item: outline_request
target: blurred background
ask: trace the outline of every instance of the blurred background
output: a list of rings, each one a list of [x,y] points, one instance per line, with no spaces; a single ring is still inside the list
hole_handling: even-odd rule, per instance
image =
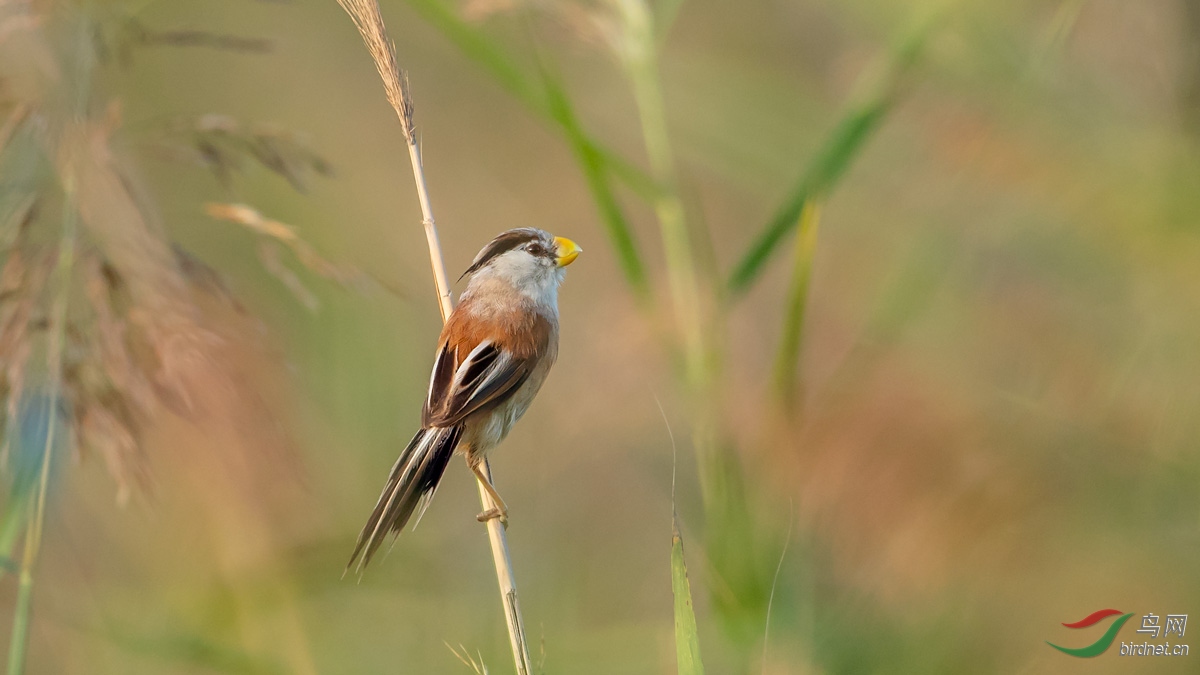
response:
[[[1199,658],[1069,657],[1045,645],[1086,646],[1104,630],[1062,628],[1103,607],[1136,614],[1117,639],[1136,642],[1142,614],[1200,614],[1200,5],[1192,0],[722,1],[383,0],[382,9],[411,85],[430,191],[452,277],[500,230],[531,225],[574,239],[585,249],[561,290],[561,357],[537,402],[491,461],[512,516],[508,535],[533,655],[542,673],[676,673],[670,558],[673,507],[684,541],[707,673],[1195,673]],[[5,255],[0,304],[6,439],[0,636],[28,628],[27,673],[472,673],[451,647],[504,674],[513,666],[472,474],[454,461],[428,514],[358,579],[341,571],[392,463],[417,426],[440,321],[403,137],[355,27],[334,0],[0,2],[0,213]],[[13,621],[31,597],[32,620]]]

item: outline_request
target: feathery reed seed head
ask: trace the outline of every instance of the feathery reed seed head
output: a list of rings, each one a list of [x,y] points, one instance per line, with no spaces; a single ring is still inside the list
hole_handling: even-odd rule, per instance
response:
[[[407,142],[411,144],[415,143],[415,130],[413,120],[413,111],[409,90],[407,75],[398,67],[394,44],[387,36],[379,5],[377,0],[337,0],[350,16],[361,35],[375,64],[377,70],[383,81],[386,96],[399,118]]]

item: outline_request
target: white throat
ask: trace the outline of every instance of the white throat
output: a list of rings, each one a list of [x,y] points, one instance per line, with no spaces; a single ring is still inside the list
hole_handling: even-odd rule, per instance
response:
[[[512,251],[497,257],[484,267],[473,274],[464,293],[464,297],[471,294],[476,290],[495,283],[503,283],[532,302],[545,312],[552,314],[557,314],[557,304],[558,288],[565,276],[565,269],[535,258],[522,251]]]

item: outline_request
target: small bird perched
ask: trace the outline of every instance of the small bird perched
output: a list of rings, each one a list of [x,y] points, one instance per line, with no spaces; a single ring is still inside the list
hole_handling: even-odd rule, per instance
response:
[[[471,276],[460,302],[444,324],[422,414],[422,426],[395,464],[380,497],[358,539],[347,568],[362,554],[357,569],[360,573],[390,531],[399,534],[416,510],[418,521],[431,500],[454,451],[458,448],[497,506],[477,515],[480,522],[496,518],[507,524],[507,507],[480,468],[489,451],[498,445],[527,410],[557,357],[559,328],[557,302],[558,288],[565,276],[565,269],[582,251],[573,241],[533,228],[518,228],[501,233],[481,250],[463,276]]]

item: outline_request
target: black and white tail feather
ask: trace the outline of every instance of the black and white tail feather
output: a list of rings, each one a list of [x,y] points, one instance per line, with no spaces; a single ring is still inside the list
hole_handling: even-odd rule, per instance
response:
[[[393,468],[377,503],[359,536],[346,571],[358,561],[355,571],[360,574],[389,533],[399,534],[416,511],[416,522],[420,521],[436,490],[462,435],[463,425],[457,425],[450,427],[421,429],[401,454]]]

